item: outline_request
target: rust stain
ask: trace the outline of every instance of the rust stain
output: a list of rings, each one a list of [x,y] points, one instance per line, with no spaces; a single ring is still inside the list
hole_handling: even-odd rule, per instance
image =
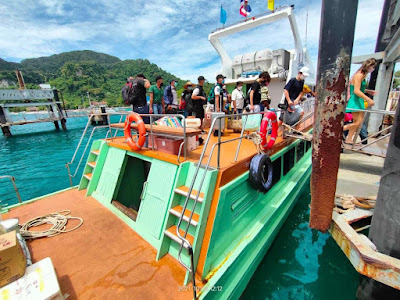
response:
[[[311,193],[312,197],[309,227],[325,232],[329,229],[332,218],[332,212],[334,205],[337,178],[337,174],[339,165],[341,141],[343,129],[343,124],[345,101],[345,97],[344,93],[348,76],[345,72],[344,66],[348,63],[347,59],[341,59],[346,56],[341,53],[338,57],[334,66],[328,71],[323,74],[318,85],[318,93],[315,111],[315,119],[313,135],[312,173],[311,178]]]
[[[390,263],[376,257],[372,257],[365,253],[369,247],[364,244],[357,244],[348,237],[346,235],[338,225],[334,224],[331,227],[331,235],[359,273],[383,283],[392,287],[400,290],[400,269]],[[358,263],[356,266],[352,260],[351,262],[351,257],[358,257]]]

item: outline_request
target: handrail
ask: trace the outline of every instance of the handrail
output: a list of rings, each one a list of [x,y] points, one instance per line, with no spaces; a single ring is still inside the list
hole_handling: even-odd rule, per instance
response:
[[[126,111],[122,112],[112,113],[101,113],[91,114],[76,148],[71,161],[66,163],[66,167],[68,172],[69,179],[71,187],[73,186],[72,179],[76,176],[87,150],[89,146],[95,130],[99,128],[109,128],[106,134],[106,139],[110,133],[111,138],[113,138],[112,134],[112,130],[110,116],[116,115],[117,116],[121,115],[119,123],[124,116],[128,115],[132,112]],[[77,166],[73,174],[71,174],[70,166],[74,163],[75,159],[85,137],[92,120],[93,116],[107,116],[108,125],[102,125],[94,127],[91,132]],[[182,123],[184,134],[184,141],[186,141],[186,126],[185,117],[181,114],[138,114],[142,117],[150,117],[150,132],[152,139],[154,138],[152,121],[153,117],[162,117],[166,116],[171,117],[177,117],[182,119]],[[184,149],[184,157],[186,160],[187,151],[186,146]],[[117,127],[114,137],[117,135],[119,129]],[[152,148],[154,151],[154,141],[152,144]],[[163,136],[169,136],[164,134],[163,134]],[[178,159],[179,162],[179,156]]]
[[[385,134],[374,141],[363,145],[355,149],[355,145],[358,137],[360,133],[361,129],[362,126],[359,126],[353,137],[353,144],[352,144],[350,149],[347,150],[349,150],[358,152],[370,155],[375,155],[381,157],[386,157],[386,155],[382,155],[370,152],[367,152],[363,151],[363,149],[376,143],[388,137],[390,137],[391,133],[390,129],[394,126],[390,124],[390,126],[370,135],[369,135],[364,139],[361,140],[361,144],[369,139],[379,135],[384,132],[387,131],[389,132]],[[395,115],[395,111],[382,110],[364,109],[351,109],[351,112],[364,112],[363,120],[362,120],[361,124],[363,124],[367,114],[372,113],[384,115]]]
[[[208,134],[194,174],[184,203],[182,211],[186,211],[193,188],[197,178],[198,174],[200,168],[206,151],[211,137],[212,131],[218,119],[219,124],[218,137],[218,142],[213,144],[208,158],[207,163],[197,191],[196,197],[193,199],[194,201],[184,234],[182,236],[179,231],[184,216],[183,212],[179,218],[176,230],[176,233],[178,237],[182,242],[179,249],[178,256],[178,260],[188,271],[192,273],[193,287],[196,291],[195,278],[195,274],[193,254],[193,247],[189,241],[186,238],[189,228],[198,200],[211,160],[213,154],[216,146],[220,147],[221,144],[226,143],[237,140],[240,140],[251,135],[243,136],[243,129],[247,122],[247,117],[244,125],[242,125],[242,133],[240,137],[231,139],[229,140],[221,141],[221,120],[227,118],[239,116],[243,116],[243,114],[236,114],[232,115],[225,115],[216,117],[212,122],[209,133]],[[187,245],[188,252],[191,258],[191,267],[188,267],[183,261],[181,255],[184,245]],[[252,115],[263,114],[266,112],[259,112],[257,113],[250,113],[244,114],[247,116]],[[219,148],[218,157],[218,163],[217,167],[219,168],[219,160],[220,150]]]
[[[22,203],[22,201],[17,187],[15,183],[15,177],[8,175],[2,175],[1,177],[0,175],[0,179],[7,178],[9,178],[11,181],[14,187],[14,189],[16,193],[19,203]]]
[[[76,176],[85,154],[89,145],[94,132],[97,128],[103,128],[108,127],[110,132],[111,130],[111,124],[109,116],[112,115],[127,115],[130,113],[128,112],[119,112],[117,113],[101,113],[91,114],[86,125],[83,133],[76,148],[72,158],[71,161],[66,163],[66,167],[67,169],[71,187],[73,186],[72,179]],[[109,125],[103,125],[94,127],[90,135],[80,159],[78,165],[75,170],[74,174],[72,175],[70,171],[70,167],[74,162],[77,154],[80,148],[84,138],[88,129],[91,124],[92,118],[96,116],[107,116],[108,124]]]

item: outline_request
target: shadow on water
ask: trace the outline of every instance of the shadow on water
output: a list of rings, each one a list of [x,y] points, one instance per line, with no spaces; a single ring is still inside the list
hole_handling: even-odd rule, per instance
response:
[[[308,186],[300,197],[296,205],[251,279],[240,299],[294,299],[298,300],[315,299],[333,300],[339,298],[343,300],[354,299],[358,284],[359,276],[342,251],[328,233],[321,233],[308,227],[310,195]]]

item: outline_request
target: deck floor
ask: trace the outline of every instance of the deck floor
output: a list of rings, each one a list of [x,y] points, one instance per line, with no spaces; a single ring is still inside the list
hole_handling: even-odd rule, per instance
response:
[[[4,219],[18,217],[21,224],[32,218],[62,210],[71,210],[71,215],[83,218],[84,222],[82,226],[74,231],[49,238],[44,238],[28,242],[33,261],[36,262],[47,257],[51,258],[57,273],[62,293],[70,295],[68,299],[182,299],[191,298],[192,292],[180,292],[178,287],[182,286],[186,270],[172,257],[166,254],[160,261],[156,262],[156,250],[151,246],[127,225],[92,197],[85,197],[85,191],[71,189],[19,207],[11,209],[8,213],[3,215]],[[69,228],[75,226],[78,221],[70,221]]]

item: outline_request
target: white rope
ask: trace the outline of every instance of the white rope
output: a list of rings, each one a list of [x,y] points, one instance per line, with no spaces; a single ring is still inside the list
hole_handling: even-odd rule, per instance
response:
[[[73,217],[69,216],[71,210],[63,210],[61,211],[42,216],[37,217],[30,220],[20,226],[20,232],[21,236],[25,239],[33,239],[45,237],[52,237],[57,235],[61,233],[66,233],[74,230],[80,227],[83,223],[83,219],[78,217]],[[80,220],[80,224],[71,229],[66,229],[66,227],[68,220],[75,219]],[[53,226],[46,230],[41,231],[29,230],[30,228],[42,225],[49,224]]]
[[[256,147],[258,154],[265,154],[265,153],[261,147],[262,139],[259,133],[257,132],[253,132],[252,135],[252,140]]]

